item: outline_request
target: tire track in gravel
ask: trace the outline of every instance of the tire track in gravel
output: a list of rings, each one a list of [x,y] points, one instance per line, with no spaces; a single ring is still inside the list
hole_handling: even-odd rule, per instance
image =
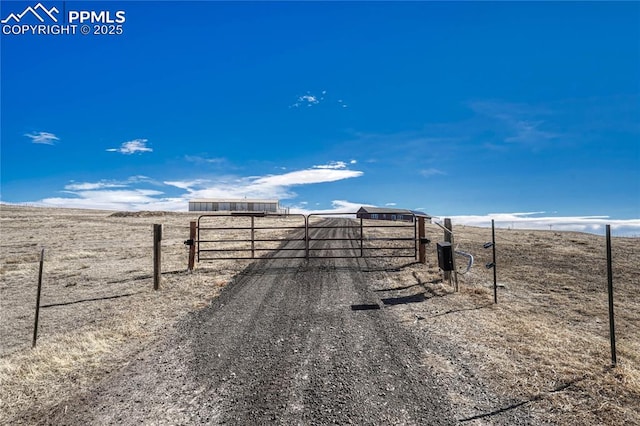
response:
[[[76,401],[59,408],[42,424],[219,424],[255,425],[390,424],[442,425],[455,424],[451,407],[441,383],[420,361],[423,354],[417,341],[384,310],[352,310],[352,305],[378,303],[366,280],[384,280],[384,270],[377,267],[375,259],[276,259],[293,252],[280,251],[271,258],[252,262],[208,307],[193,314],[177,326],[177,332],[166,340],[140,354],[136,359]],[[315,231],[330,237],[356,237],[354,229],[328,228]],[[333,218],[322,223],[330,225],[344,224],[348,219]],[[304,249],[304,242],[294,241],[287,246]],[[325,249],[327,242],[315,241]]]

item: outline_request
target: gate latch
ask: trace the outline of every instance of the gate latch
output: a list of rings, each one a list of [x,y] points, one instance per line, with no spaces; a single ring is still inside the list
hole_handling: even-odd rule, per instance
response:
[[[194,244],[194,240],[192,239],[187,239],[189,240],[185,240],[184,243],[187,246],[193,246]]]
[[[432,241],[427,238],[420,238],[420,244],[428,244]]]

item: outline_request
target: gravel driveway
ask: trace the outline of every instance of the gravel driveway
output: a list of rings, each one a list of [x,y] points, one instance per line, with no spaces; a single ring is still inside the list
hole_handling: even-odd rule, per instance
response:
[[[357,424],[410,424],[435,425],[456,423],[442,383],[420,361],[424,356],[413,335],[402,328],[385,309],[378,309],[378,300],[369,283],[384,279],[385,267],[371,259],[279,259],[275,257],[255,262],[236,278],[211,305],[186,318],[168,338],[143,351],[87,394],[60,406],[42,423],[51,424]],[[346,238],[352,229],[329,228],[321,232]],[[328,219],[335,224],[347,219]]]

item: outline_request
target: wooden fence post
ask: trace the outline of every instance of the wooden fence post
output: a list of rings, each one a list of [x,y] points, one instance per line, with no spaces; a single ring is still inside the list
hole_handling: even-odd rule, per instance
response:
[[[193,271],[195,262],[195,251],[196,247],[195,245],[197,221],[190,221],[190,229],[189,238],[190,242],[189,249],[188,270],[189,272]]]
[[[418,217],[418,227],[419,249],[419,262],[426,265],[426,244],[423,243],[425,236],[425,221],[424,217]]]
[[[153,273],[154,283],[154,290],[158,290],[160,285],[161,275],[161,251],[162,229],[162,224],[154,224],[154,242],[153,251],[154,269]]]

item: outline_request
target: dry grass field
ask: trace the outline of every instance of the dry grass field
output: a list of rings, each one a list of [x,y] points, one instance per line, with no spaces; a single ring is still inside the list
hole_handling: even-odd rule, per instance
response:
[[[483,249],[483,244],[491,240],[491,230],[454,225],[457,248],[475,255],[475,265],[468,274],[459,275],[459,293],[442,281],[435,256],[429,258],[428,267],[409,267],[397,272],[393,282],[380,285],[384,294],[421,301],[389,307],[397,311],[398,319],[432,342],[423,361],[450,378],[452,399],[464,403],[464,394],[459,387],[461,370],[471,371],[496,394],[511,396],[513,405],[483,410],[471,410],[467,419],[490,423],[491,415],[525,406],[537,414],[541,424],[570,424],[607,425],[640,424],[640,238],[614,238],[612,245],[618,366],[610,369],[610,356],[605,236],[566,232],[511,230],[496,230],[498,289],[498,305],[493,304],[493,272],[483,266],[491,260],[491,250]],[[457,360],[443,359],[438,350],[439,345],[458,346],[460,356]],[[442,240],[442,230],[430,225],[428,233]]]
[[[605,242],[602,236],[566,232],[497,230],[498,304],[493,305],[492,272],[484,267],[491,254],[481,246],[491,239],[491,230],[453,225],[458,249],[473,253],[477,262],[468,274],[459,275],[459,292],[455,292],[438,271],[434,244],[429,246],[427,266],[408,260],[388,261],[388,281],[371,283],[371,291],[378,295],[382,305],[412,332],[429,342],[422,361],[448,381],[450,396],[468,416],[460,423],[487,424],[494,412],[527,407],[545,424],[640,424],[640,240],[616,237],[613,241],[618,367],[611,369],[608,334]],[[194,273],[186,273],[187,251],[183,243],[189,233],[189,223],[197,215],[184,213],[146,213],[116,214],[112,212],[32,208],[1,205],[0,218],[0,424],[20,424],[26,412],[44,412],[95,383],[130,360],[155,341],[162,338],[182,316],[207,305],[232,278],[249,262],[226,260],[198,264]],[[494,394],[507,395],[514,405],[485,408],[468,406],[463,377],[470,372]],[[152,226],[155,222],[163,224],[162,285],[158,293],[152,289]],[[46,248],[38,346],[31,348],[40,248]],[[426,235],[434,241],[441,239],[442,230],[430,224]],[[439,348],[456,347],[457,359],[445,358]],[[261,234],[266,238],[286,232],[276,230]],[[293,219],[280,222],[285,226],[297,226]]]
[[[29,208],[2,205],[0,212],[0,301],[1,305],[0,337],[0,424],[18,423],[22,413],[48,408],[77,392],[86,389],[162,335],[180,318],[189,312],[207,305],[230,279],[247,265],[247,261],[219,261],[214,264],[203,264],[192,274],[186,272],[188,251],[183,243],[189,236],[189,221],[197,219],[195,215],[170,213],[115,214],[111,212]],[[160,292],[153,291],[153,223],[163,223],[162,280]],[[45,248],[45,256],[38,342],[36,349],[31,350],[40,252],[41,248]]]

